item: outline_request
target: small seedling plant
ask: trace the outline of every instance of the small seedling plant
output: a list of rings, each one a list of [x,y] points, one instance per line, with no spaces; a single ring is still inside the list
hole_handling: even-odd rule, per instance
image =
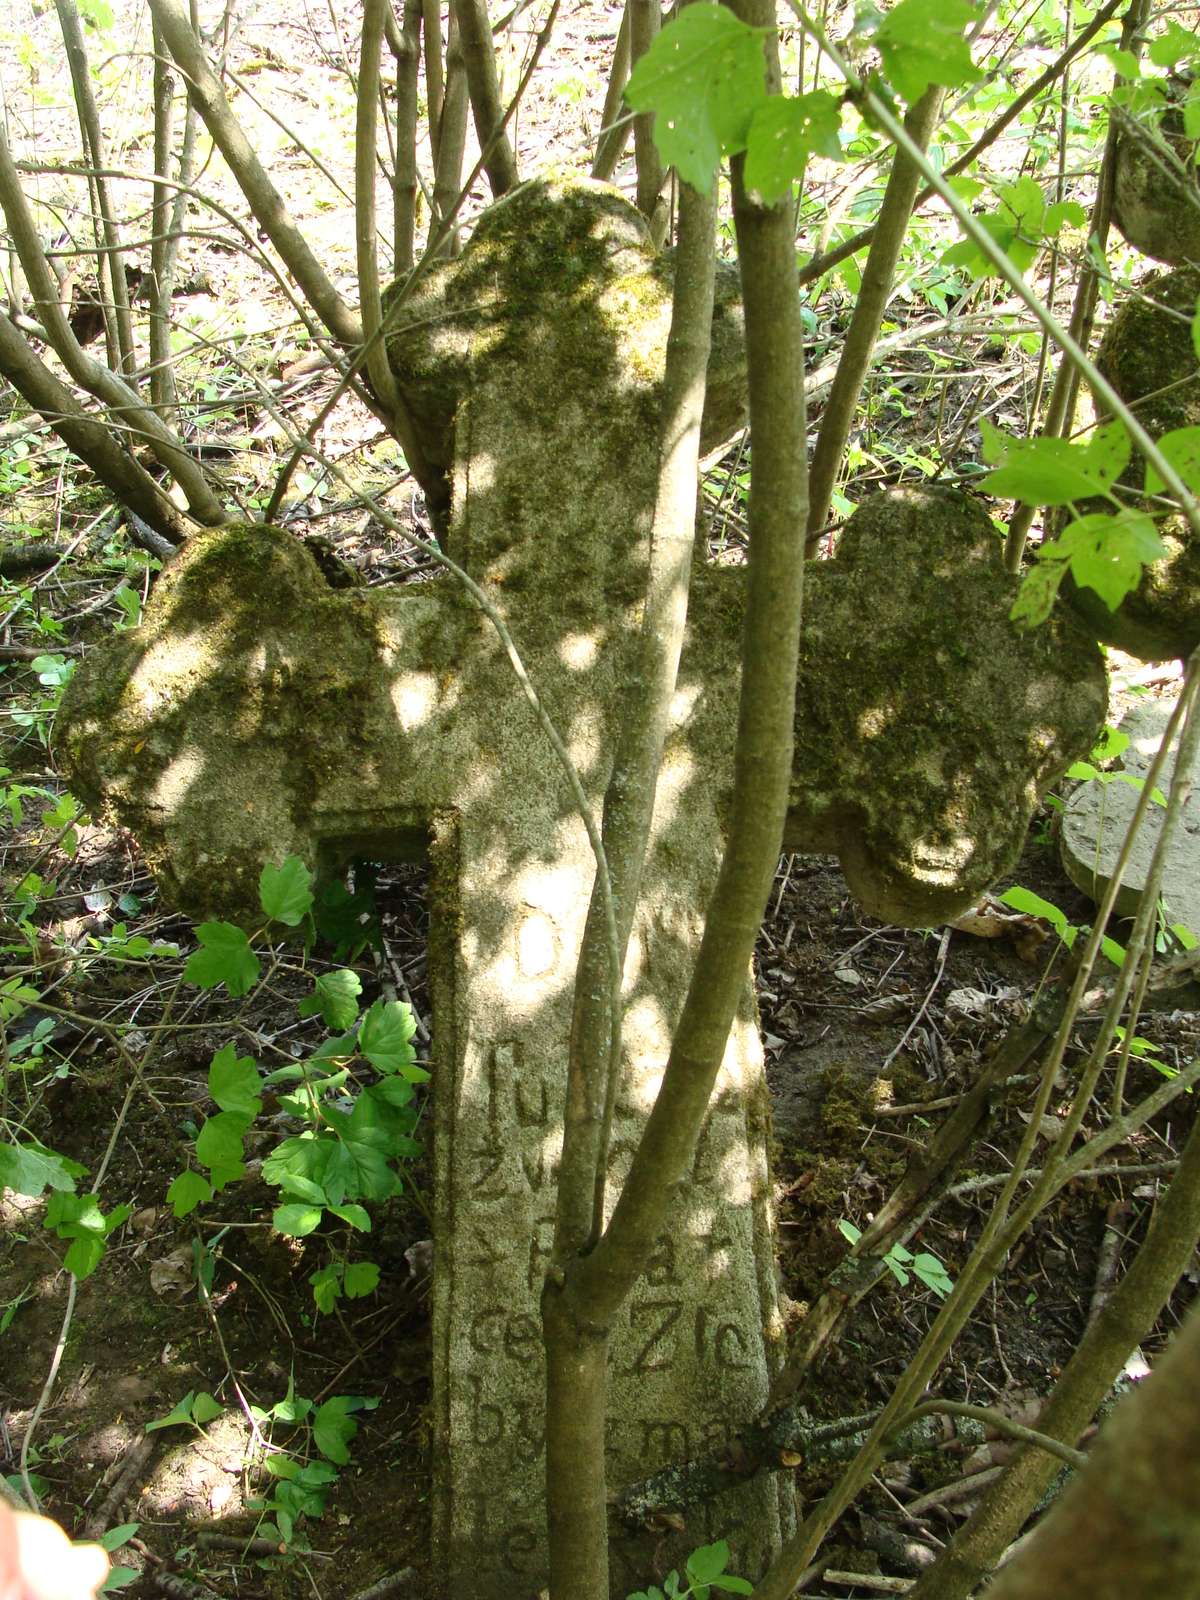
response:
[[[296,1525],[301,1519],[320,1519],[342,1468],[351,1463],[350,1445],[360,1428],[354,1413],[376,1409],[377,1398],[337,1394],[320,1403],[297,1395],[290,1380],[285,1397],[270,1407],[249,1406],[249,1413],[263,1450],[262,1467],[272,1484],[269,1492],[246,1501],[247,1508],[263,1516],[256,1533],[288,1547],[297,1545]],[[145,1425],[146,1433],[183,1425],[202,1432],[227,1408],[208,1391],[189,1391],[169,1412]],[[280,1444],[277,1434],[285,1435],[288,1445]]]
[[[940,1298],[945,1298],[953,1287],[953,1282],[941,1260],[930,1252],[912,1253],[901,1243],[892,1246],[883,1259],[900,1288],[906,1288],[914,1276]],[[852,1244],[856,1244],[863,1234],[852,1222],[843,1219],[838,1223],[839,1231]]]
[[[211,1057],[207,1090],[217,1108],[196,1131],[187,1165],[173,1180],[166,1194],[176,1216],[183,1219],[246,1174],[246,1141],[270,1092],[279,1110],[294,1121],[296,1131],[283,1138],[262,1162],[262,1178],[281,1193],[271,1219],[276,1230],[293,1238],[304,1238],[332,1219],[354,1234],[372,1229],[367,1204],[388,1200],[402,1189],[402,1165],[421,1151],[413,1135],[418,1116],[416,1088],[430,1076],[417,1062],[412,1043],[417,1027],[409,1005],[380,997],[360,1014],[361,979],[351,969],[338,968],[316,977],[312,993],[298,1003],[301,1018],[319,1015],[335,1033],[304,1059],[262,1074],[255,1060],[229,1042]],[[198,926],[199,948],[184,967],[183,981],[205,988],[224,986],[232,997],[246,997],[260,981],[263,967],[253,938],[231,923],[216,920]],[[260,878],[260,901],[265,920],[263,932],[273,923],[295,929],[313,920],[312,874],[298,857],[290,857],[280,866],[266,865]],[[348,1259],[347,1251],[316,1270],[309,1278],[318,1312],[330,1312],[340,1298],[355,1299],[372,1293],[380,1280],[376,1262]]]
[[[708,1600],[710,1589],[730,1593],[747,1595],[753,1593],[753,1585],[745,1579],[726,1572],[730,1554],[727,1542],[722,1540],[696,1549],[686,1558],[684,1579],[674,1569],[667,1574],[661,1588],[653,1585],[646,1590],[630,1594],[626,1600],[683,1600],[690,1595],[698,1600]]]

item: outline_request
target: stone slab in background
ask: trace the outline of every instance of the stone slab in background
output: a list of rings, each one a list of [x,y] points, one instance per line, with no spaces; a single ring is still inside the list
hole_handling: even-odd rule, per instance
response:
[[[1139,798],[1139,790],[1119,780],[1103,783],[1093,780],[1080,785],[1069,800],[1061,831],[1061,854],[1066,871],[1078,887],[1098,901],[1107,887]],[[1165,866],[1162,890],[1170,921],[1183,923],[1200,935],[1200,761],[1192,773],[1193,790],[1185,803],[1181,824]],[[1131,742],[1120,758],[1121,771],[1143,779],[1159,747],[1178,695],[1137,704],[1119,724]],[[1150,861],[1161,829],[1164,814],[1161,805],[1152,803],[1140,828],[1115,906],[1119,915],[1134,916],[1145,888]],[[1171,754],[1158,787],[1167,792],[1176,763]]]

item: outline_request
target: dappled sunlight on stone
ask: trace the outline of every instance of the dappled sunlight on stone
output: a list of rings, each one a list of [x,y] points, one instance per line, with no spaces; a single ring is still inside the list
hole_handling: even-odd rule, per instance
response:
[[[552,970],[560,960],[560,942],[554,922],[541,911],[530,909],[521,916],[517,936],[519,969],[524,977],[531,978],[540,977]]]
[[[189,747],[180,752],[162,771],[149,796],[150,803],[170,813],[185,800],[197,778],[201,775],[204,765],[203,755],[199,750]]]
[[[411,733],[428,722],[439,705],[439,691],[436,679],[431,672],[408,672],[398,676],[391,689],[391,699],[399,727],[407,733]]]
[[[212,630],[198,630],[192,633],[168,633],[164,638],[150,641],[130,678],[129,691],[147,713],[154,713],[172,698],[177,686],[201,680],[217,667],[219,656]]]
[[[880,704],[868,708],[861,713],[857,722],[859,736],[864,739],[873,739],[881,736],[895,720],[898,714],[898,708],[895,704],[885,705]]]
[[[581,672],[592,668],[598,659],[599,643],[595,633],[570,633],[563,636],[558,647],[558,656],[563,665],[572,671]]]

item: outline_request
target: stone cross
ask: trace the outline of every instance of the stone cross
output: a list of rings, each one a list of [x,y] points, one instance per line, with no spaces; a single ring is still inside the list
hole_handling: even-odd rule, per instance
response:
[[[300,541],[277,528],[239,526],[199,534],[160,579],[142,625],[93,653],[70,687],[57,737],[78,794],[131,826],[168,895],[194,914],[252,915],[260,866],[294,851],[310,861],[427,852],[432,865],[430,966],[434,1008],[435,1265],[433,1290],[436,1556],[456,1595],[531,1597],[545,1581],[543,1383],[538,1297],[550,1246],[574,967],[595,868],[567,787],[488,622],[449,578],[387,591],[331,590]],[[636,212],[608,188],[528,184],[484,217],[461,260],[442,269],[402,320],[389,356],[454,479],[449,549],[500,607],[598,814],[622,713],[637,689],[628,676],[646,566],[671,287]],[[812,569],[790,844],[840,851],[859,897],[892,919],[926,924],[962,908],[1016,855],[1039,786],[1088,747],[1103,708],[1103,676],[1096,647],[1067,623],[1023,637],[1006,620],[1012,594],[986,517],[957,496],[887,499],[837,561]],[[609,1484],[614,1490],[669,1462],[721,1447],[765,1403],[782,1342],[774,1275],[763,1066],[748,983],[686,1190],[615,1332],[610,1372]],[[742,573],[699,563],[640,905],[627,963],[625,1064],[612,1160],[615,1193],[660,1077],[719,859],[736,708]],[[736,1571],[757,1575],[792,1522],[791,1487],[768,1475],[727,1494],[671,1545],[632,1535],[615,1539],[614,1594],[653,1581],[697,1543],[729,1537]],[[728,392],[716,383],[710,433],[728,425]]]

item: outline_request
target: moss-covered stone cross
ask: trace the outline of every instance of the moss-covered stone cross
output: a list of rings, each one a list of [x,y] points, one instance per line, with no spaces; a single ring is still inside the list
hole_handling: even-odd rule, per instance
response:
[[[253,915],[261,865],[295,852],[311,862],[427,850],[432,862],[435,1200],[434,1336],[435,1542],[455,1593],[476,1597],[534,1594],[544,1580],[542,1366],[536,1303],[549,1248],[573,975],[594,866],[566,784],[487,621],[448,578],[382,591],[331,589],[301,542],[279,529],[243,526],[201,533],[160,579],[142,625],[91,653],[68,691],[57,742],[79,794],[132,827],[168,896],[196,915]],[[611,190],[531,184],[485,218],[460,261],[441,270],[392,339],[391,359],[454,480],[450,551],[494,597],[598,812],[622,715],[638,687],[627,675],[639,616],[657,464],[658,397],[670,311],[669,283],[635,212]],[[913,492],[875,501],[856,517],[837,561],[812,568],[807,603],[812,628],[802,664],[791,847],[837,850],[866,906],[894,920],[929,924],[968,904],[1016,855],[1038,788],[1088,747],[1104,706],[1097,650],[1067,624],[1021,636],[1006,620],[1012,594],[987,517],[959,497]],[[611,1366],[610,1485],[615,1488],[671,1460],[718,1446],[765,1401],[778,1346],[761,1054],[748,986],[686,1195],[622,1320]],[[627,968],[626,1076],[620,1098],[613,1172],[618,1181],[664,1063],[719,854],[737,696],[742,573],[698,567],[640,908]],[[767,1477],[736,1491],[687,1528],[674,1549],[618,1538],[613,1583],[624,1595],[700,1542],[729,1537],[737,1571],[757,1572],[792,1517],[787,1483]]]

